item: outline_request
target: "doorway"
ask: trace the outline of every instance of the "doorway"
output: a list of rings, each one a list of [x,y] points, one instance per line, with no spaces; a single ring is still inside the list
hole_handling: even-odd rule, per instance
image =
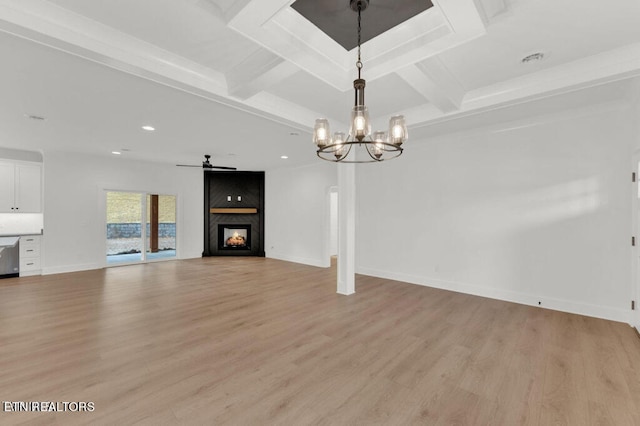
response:
[[[106,191],[106,257],[107,265],[118,265],[170,259],[176,258],[176,197],[172,195],[153,194],[136,192]]]

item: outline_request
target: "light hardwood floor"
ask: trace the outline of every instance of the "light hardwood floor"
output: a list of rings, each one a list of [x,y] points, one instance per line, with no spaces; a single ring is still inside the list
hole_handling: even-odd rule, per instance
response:
[[[0,401],[94,401],[93,413],[7,413],[0,411],[0,424],[109,424],[356,425],[388,424],[463,425],[640,425],[640,340],[629,325],[358,275],[355,296],[336,295],[335,271],[261,258],[205,258],[39,277],[0,280]]]

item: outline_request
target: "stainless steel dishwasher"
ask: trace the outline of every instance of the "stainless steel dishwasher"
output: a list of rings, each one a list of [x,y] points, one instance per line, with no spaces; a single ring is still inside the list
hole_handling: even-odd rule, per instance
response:
[[[19,237],[0,237],[0,278],[19,277]]]

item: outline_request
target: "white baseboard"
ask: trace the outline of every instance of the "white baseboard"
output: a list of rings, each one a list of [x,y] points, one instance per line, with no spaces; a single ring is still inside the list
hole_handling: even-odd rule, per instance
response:
[[[415,275],[378,270],[371,268],[358,268],[357,274],[366,275],[446,290],[511,302],[565,312],[632,324],[631,311],[617,308],[570,301],[499,289],[471,284],[443,280]]]
[[[291,262],[296,263],[325,268],[330,267],[330,259],[328,258],[324,260],[316,258],[309,258],[294,256],[278,252],[272,251],[267,251],[265,254],[267,258],[269,258]]]
[[[125,266],[130,264],[124,264],[120,265],[116,264],[111,265],[107,265],[100,263],[90,263],[92,264],[71,265],[67,265],[43,268],[41,273],[43,275],[47,275],[63,273],[77,272],[97,269],[101,269],[107,266]],[[186,260],[191,259],[202,258],[201,254],[190,257],[168,258],[160,259],[149,261],[149,263],[153,263],[158,262],[176,260]],[[137,263],[131,263],[134,264],[139,264]]]
[[[180,255],[176,257],[176,259],[181,260],[187,260],[191,259],[202,258],[202,252],[195,252],[191,253],[188,253],[184,254],[180,253]]]

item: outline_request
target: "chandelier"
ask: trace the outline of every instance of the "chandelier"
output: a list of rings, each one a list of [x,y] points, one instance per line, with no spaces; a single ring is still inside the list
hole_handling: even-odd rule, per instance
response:
[[[361,59],[361,13],[369,6],[369,0],[350,0],[350,6],[352,10],[358,13],[358,58],[356,64],[358,71],[358,78],[354,80],[355,98],[355,104],[351,112],[351,123],[349,133],[345,138],[344,132],[337,132],[331,137],[329,121],[323,118],[316,120],[314,128],[313,141],[317,146],[317,156],[328,161],[348,163],[356,163],[377,162],[398,157],[403,151],[402,145],[407,139],[408,135],[405,121],[402,115],[392,116],[389,122],[388,133],[383,131],[376,131],[371,136],[371,125],[368,110],[364,103],[365,80],[360,77],[363,66]],[[364,147],[369,157],[346,160],[354,145]]]

